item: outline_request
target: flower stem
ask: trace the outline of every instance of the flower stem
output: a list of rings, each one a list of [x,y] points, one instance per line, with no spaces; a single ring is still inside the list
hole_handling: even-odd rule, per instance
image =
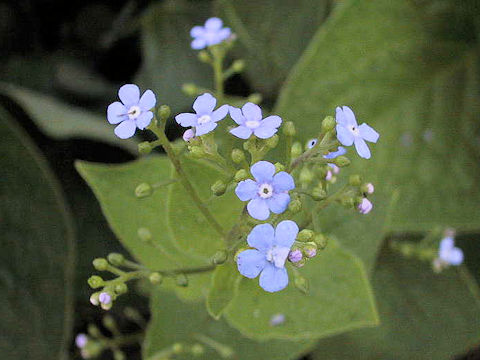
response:
[[[212,66],[214,74],[214,78],[215,94],[217,99],[220,104],[223,103],[224,91],[224,83],[223,64],[224,54],[222,50],[218,47],[212,47],[211,52],[213,57],[213,61]]]

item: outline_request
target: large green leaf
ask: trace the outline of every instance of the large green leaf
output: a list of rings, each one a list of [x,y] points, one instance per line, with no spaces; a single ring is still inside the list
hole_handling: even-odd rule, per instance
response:
[[[421,359],[451,359],[480,343],[480,301],[477,284],[463,274],[467,272],[466,268],[451,268],[439,274],[434,274],[429,264],[403,258],[397,253],[384,249],[381,254],[373,276],[373,286],[377,295],[381,321],[381,325],[374,329],[362,329],[320,341],[314,359],[342,360],[350,358],[359,359],[396,359],[400,360]],[[477,289],[476,295],[469,290],[472,286]]]
[[[285,0],[266,0],[262,1],[248,0],[241,1],[227,0],[216,0],[219,11],[224,17],[227,26],[231,26],[238,36],[240,45],[233,51],[236,57],[246,59],[247,63],[246,75],[255,89],[270,97],[276,94],[288,73],[298,59],[317,29],[328,16],[332,2],[328,0],[301,0],[296,2],[293,9],[291,1]]]
[[[66,359],[71,334],[73,309],[72,302],[75,257],[74,234],[71,217],[58,184],[41,153],[18,127],[4,110],[0,109],[0,130],[2,138],[1,153],[2,180],[0,184],[0,229],[2,236],[2,251],[0,257],[0,317],[2,325],[0,332],[0,357],[7,360],[20,359]]]
[[[40,129],[47,135],[57,139],[64,139],[79,138],[92,139],[120,147],[134,154],[137,154],[137,146],[135,140],[122,140],[115,136],[113,131],[114,127],[108,123],[106,119],[89,112],[83,109],[66,104],[52,97],[30,90],[10,84],[1,84],[0,91],[10,97],[22,107]]]
[[[233,359],[243,359],[254,360],[259,359],[280,360],[296,359],[301,354],[306,352],[313,346],[315,342],[305,340],[296,342],[281,340],[276,340],[264,342],[258,342],[245,338],[237,331],[229,326],[223,321],[214,321],[206,312],[202,303],[190,304],[184,304],[180,302],[172,295],[159,291],[155,291],[151,299],[152,316],[144,344],[143,351],[144,359],[154,358],[155,354],[177,342],[190,346],[196,343],[200,343],[198,336],[207,337],[233,351]],[[222,359],[221,355],[210,347],[206,346],[204,355],[194,358],[203,359]],[[182,354],[177,359],[192,359],[192,354]]]
[[[227,321],[245,335],[257,339],[315,339],[339,333],[360,327],[377,325],[378,321],[375,304],[366,272],[362,263],[355,257],[339,248],[333,241],[324,251],[299,271],[309,282],[310,291],[306,295],[302,293],[293,286],[293,277],[290,269],[290,285],[285,290],[272,294],[266,292],[258,286],[258,279],[252,280],[243,278],[240,284],[237,295],[230,304],[225,313]],[[270,319],[276,314],[284,314],[286,320],[282,327],[270,327]]]
[[[237,282],[240,276],[236,266],[233,262],[228,262],[222,265],[221,265],[216,268],[212,277],[212,285],[207,296],[206,303],[208,313],[216,319],[219,319],[221,315],[233,299],[236,294]]]
[[[480,109],[479,62],[473,41],[459,38],[454,42],[447,42],[444,35],[435,28],[427,27],[439,21],[431,2],[393,1],[386,0],[374,1],[351,0],[341,4],[316,35],[285,85],[275,111],[286,119],[295,121],[304,140],[318,132],[322,117],[333,113],[336,105],[349,105],[354,109],[360,122],[366,121],[381,133],[379,143],[373,146],[373,159],[366,161],[354,157],[354,170],[364,172],[375,184],[378,195],[389,197],[394,189],[399,190],[399,199],[393,213],[390,230],[426,230],[436,225],[447,225],[465,229],[474,229],[480,227],[480,194],[476,189],[480,172],[478,153],[478,121],[474,121]],[[453,2],[450,9],[454,15],[460,8],[467,24],[475,12],[467,11],[471,2],[466,1],[461,4]],[[448,31],[449,36],[456,36],[454,27]]]

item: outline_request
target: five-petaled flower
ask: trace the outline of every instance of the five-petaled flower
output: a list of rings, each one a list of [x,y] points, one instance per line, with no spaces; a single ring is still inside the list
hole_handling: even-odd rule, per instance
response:
[[[145,129],[150,123],[153,117],[153,113],[150,110],[156,105],[156,98],[154,93],[150,90],[145,91],[143,95],[140,98],[140,91],[137,85],[131,84],[127,84],[120,87],[118,94],[121,102],[115,102],[109,105],[107,111],[107,119],[110,124],[119,124],[114,131],[117,136],[122,139],[126,139],[133,136],[137,128],[141,130]]]
[[[200,136],[210,132],[218,126],[217,122],[225,118],[228,112],[228,105],[223,105],[214,111],[217,101],[215,97],[208,93],[198,96],[193,105],[193,108],[197,114],[191,113],[181,113],[175,117],[177,123],[184,127],[195,127],[195,136]]]
[[[242,108],[242,109],[230,106],[229,111],[231,117],[239,126],[231,130],[230,133],[242,139],[248,139],[253,133],[257,138],[266,139],[271,137],[276,133],[278,128],[281,124],[282,120],[279,116],[273,115],[262,120],[262,113],[261,109],[258,105],[248,102]]]
[[[247,208],[249,214],[254,218],[260,220],[266,220],[270,215],[270,211],[276,214],[284,213],[290,201],[289,191],[295,188],[293,177],[286,172],[282,171],[275,174],[275,167],[272,163],[265,161],[259,161],[252,166],[250,170],[255,180],[249,179],[239,182],[235,190],[236,194],[241,201],[249,201]]]
[[[271,224],[261,224],[254,227],[247,238],[248,245],[254,249],[243,250],[237,257],[237,266],[240,273],[244,276],[251,279],[256,278],[260,273],[259,284],[264,290],[270,292],[275,292],[284,289],[288,284],[288,275],[285,264],[291,248],[297,236],[299,229],[296,223],[290,220],[286,220],[279,223],[275,230]]]
[[[463,261],[464,257],[463,251],[459,248],[454,246],[454,240],[452,236],[447,236],[441,240],[438,253],[438,259],[443,263],[447,265],[452,265],[456,266],[460,265]]]
[[[225,40],[231,36],[231,29],[227,27],[222,27],[223,23],[221,19],[214,17],[207,20],[204,26],[196,26],[191,29],[190,36],[195,39],[191,42],[191,47],[196,50],[202,49],[206,47],[218,44]]]
[[[337,126],[336,124],[337,137],[340,143],[345,146],[355,145],[356,150],[360,157],[367,159],[371,157],[370,151],[365,141],[376,143],[380,135],[375,130],[365,123],[358,125],[353,111],[347,106],[346,106],[336,108],[336,118]]]

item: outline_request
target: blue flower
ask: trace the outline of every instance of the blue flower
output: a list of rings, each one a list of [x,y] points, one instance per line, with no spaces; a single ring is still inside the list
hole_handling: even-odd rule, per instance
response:
[[[230,28],[222,28],[223,24],[222,20],[218,18],[214,17],[209,19],[205,22],[205,26],[196,26],[192,28],[190,34],[194,39],[191,44],[192,48],[197,50],[202,49],[206,47],[218,44],[230,37],[231,33]]]
[[[224,105],[214,111],[217,101],[211,94],[206,93],[196,98],[192,108],[195,110],[196,114],[190,113],[184,113],[180,114],[175,117],[177,123],[184,127],[188,127],[190,126],[195,128],[195,136],[200,136],[210,132],[217,127],[217,122],[225,118],[228,112],[228,105]]]
[[[290,197],[288,191],[295,188],[293,177],[288,173],[283,171],[275,174],[275,167],[272,163],[265,161],[259,161],[252,166],[250,170],[255,180],[248,179],[240,182],[235,189],[235,193],[241,201],[249,201],[247,208],[249,214],[254,218],[260,220],[266,220],[270,215],[270,211],[276,214],[284,213],[290,201]]]
[[[365,123],[358,126],[354,113],[349,107],[343,106],[342,108],[338,107],[336,109],[336,118],[337,126],[336,124],[337,137],[340,143],[345,146],[355,145],[356,150],[360,157],[367,159],[371,157],[370,151],[365,141],[376,143],[380,135],[375,130]]]
[[[121,102],[115,102],[109,105],[107,111],[107,119],[110,124],[119,124],[114,131],[117,136],[122,139],[126,139],[133,136],[137,128],[141,130],[145,129],[150,123],[153,117],[153,113],[150,110],[156,105],[156,98],[154,93],[150,90],[145,91],[143,95],[140,98],[140,91],[137,85],[131,84],[127,84],[120,87],[118,94]]]
[[[454,246],[454,241],[453,237],[448,236],[441,240],[439,248],[438,257],[440,261],[446,264],[451,265],[458,266],[463,262],[464,256],[463,251],[459,248]]]
[[[339,146],[337,150],[338,151],[332,152],[327,153],[329,154],[323,155],[324,158],[329,159],[334,159],[338,157],[339,156],[344,155],[347,151],[344,147],[340,146]]]
[[[278,116],[269,116],[262,120],[262,113],[261,109],[258,105],[248,102],[241,109],[230,106],[229,111],[231,117],[239,126],[231,130],[230,133],[242,139],[248,139],[253,134],[259,138],[264,139],[270,138],[277,132],[277,128],[281,125],[282,119]]]
[[[286,220],[279,223],[274,231],[272,224],[263,224],[255,226],[247,237],[247,241],[250,247],[255,248],[242,251],[237,258],[237,266],[240,273],[244,276],[251,279],[255,278],[260,274],[259,284],[265,291],[274,292],[284,289],[288,284],[288,275],[285,264],[291,248],[297,236],[299,229],[296,223],[290,220]]]

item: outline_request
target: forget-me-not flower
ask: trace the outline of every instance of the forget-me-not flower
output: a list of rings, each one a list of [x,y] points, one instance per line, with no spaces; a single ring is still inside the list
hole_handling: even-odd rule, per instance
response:
[[[289,191],[295,188],[293,177],[286,172],[282,171],[275,175],[275,167],[272,163],[265,161],[259,161],[252,166],[250,170],[255,180],[249,179],[239,182],[235,190],[236,194],[241,201],[249,201],[247,208],[248,213],[254,218],[260,220],[266,220],[270,215],[270,211],[276,214],[284,213],[290,201]]]
[[[259,284],[265,291],[274,292],[284,289],[288,284],[288,275],[285,264],[291,248],[297,236],[299,229],[296,223],[290,220],[286,220],[279,223],[275,230],[271,224],[262,224],[255,226],[247,237],[247,241],[250,247],[255,248],[242,251],[237,258],[237,266],[240,273],[244,276],[251,279],[255,278],[260,274]]]
[[[184,127],[195,127],[195,136],[200,136],[210,132],[218,126],[217,122],[225,118],[228,112],[228,105],[224,105],[215,110],[214,110],[217,102],[216,98],[208,93],[198,96],[193,105],[193,108],[197,114],[191,113],[184,113],[180,114],[175,117],[177,123]]]
[[[358,125],[353,111],[347,106],[346,106],[336,108],[336,118],[337,126],[336,124],[337,137],[340,143],[345,146],[355,145],[356,150],[360,157],[367,159],[371,157],[370,151],[365,141],[376,143],[380,135],[375,130],[365,123]]]
[[[231,33],[231,29],[227,27],[223,28],[223,23],[221,19],[214,17],[207,20],[204,26],[196,26],[191,29],[190,36],[195,39],[191,42],[191,47],[196,50],[202,49],[206,47],[218,44],[230,37]]]
[[[257,138],[266,139],[272,137],[277,131],[283,120],[279,116],[273,115],[262,120],[262,113],[261,109],[258,105],[248,102],[242,108],[242,109],[230,106],[229,111],[231,117],[239,126],[231,130],[230,133],[242,139],[248,139],[253,133]]]
[[[367,214],[373,209],[373,205],[367,198],[363,198],[357,208],[360,213],[363,214]]]
[[[464,256],[463,251],[459,248],[454,246],[454,240],[452,236],[448,236],[443,238],[440,243],[438,255],[438,259],[444,264],[458,266],[463,262]]]
[[[114,131],[117,136],[122,139],[126,139],[133,136],[137,128],[141,130],[145,129],[150,123],[153,117],[153,113],[150,110],[156,105],[156,98],[154,93],[150,90],[145,91],[143,95],[140,98],[140,91],[138,86],[133,84],[127,84],[120,87],[118,94],[121,102],[115,102],[109,105],[107,111],[107,119],[110,124],[119,124]]]

